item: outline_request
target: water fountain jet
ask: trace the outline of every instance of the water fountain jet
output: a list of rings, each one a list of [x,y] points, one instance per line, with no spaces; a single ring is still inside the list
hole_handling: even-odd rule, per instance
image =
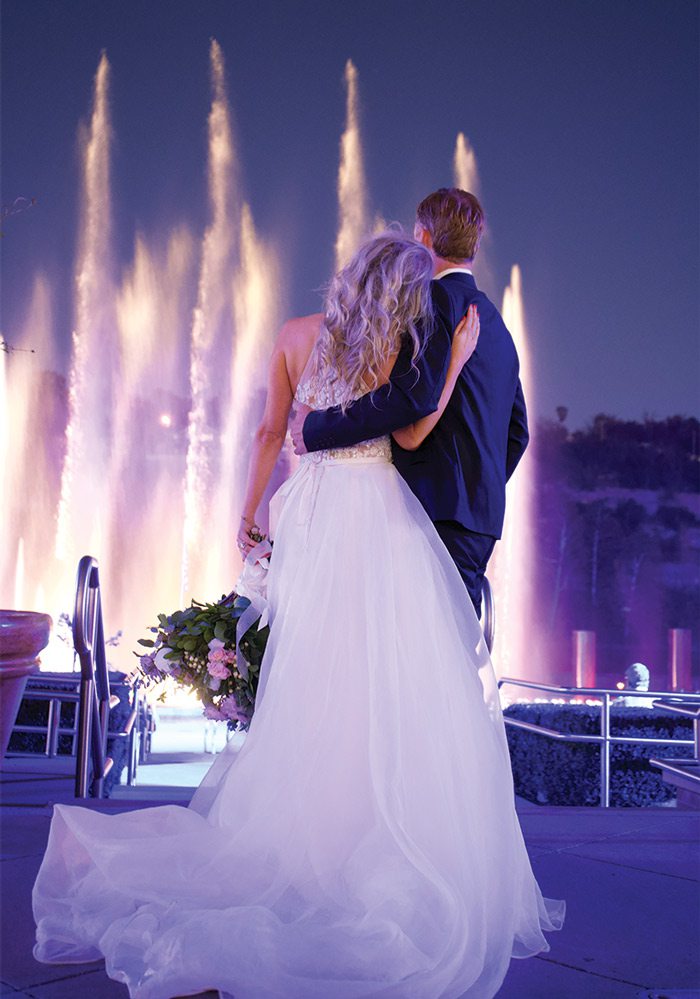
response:
[[[338,184],[339,225],[336,239],[335,254],[336,269],[343,267],[349,260],[369,231],[366,187],[359,122],[358,74],[354,64],[348,59],[345,71],[346,95],[346,125],[341,139]]]
[[[62,474],[56,538],[56,556],[72,576],[77,560],[84,552],[99,550],[104,533],[103,515],[108,505],[106,473],[108,465],[112,407],[113,331],[115,325],[111,243],[111,202],[110,169],[111,127],[108,100],[110,67],[103,52],[96,72],[93,108],[89,124],[83,133],[83,206],[75,281],[76,309],[69,393],[69,420],[66,432],[66,449]]]
[[[542,678],[536,607],[537,585],[537,567],[533,539],[535,517],[534,498],[534,446],[531,442],[506,488],[506,513],[502,540],[497,545],[489,570],[496,596],[497,629],[493,656],[498,676],[526,676],[531,679]],[[521,271],[517,264],[511,269],[511,281],[504,294],[502,309],[503,318],[512,335],[520,360],[520,376],[526,401],[531,415],[534,407],[534,388],[523,304]]]
[[[455,186],[472,194],[480,200],[483,208],[481,185],[475,152],[471,144],[464,134],[460,132],[457,137],[453,159],[453,176]],[[479,251],[473,266],[473,272],[478,285],[494,301],[497,286],[491,261],[491,235],[487,220],[487,224],[481,240]]]
[[[207,544],[205,528],[209,518],[217,465],[217,428],[213,419],[211,406],[213,354],[226,326],[231,329],[230,306],[225,292],[231,268],[235,237],[231,222],[232,213],[234,156],[232,132],[225,87],[223,54],[217,41],[211,40],[210,53],[213,97],[209,117],[209,157],[208,170],[211,219],[203,239],[197,298],[191,327],[190,383],[191,404],[188,425],[181,589],[181,603],[193,595],[209,592],[215,583],[211,576],[211,546]]]

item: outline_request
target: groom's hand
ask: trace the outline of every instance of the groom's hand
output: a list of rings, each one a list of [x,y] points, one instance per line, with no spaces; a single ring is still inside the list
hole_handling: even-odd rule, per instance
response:
[[[305,404],[295,403],[292,413],[292,417],[289,428],[293,443],[295,453],[300,456],[308,452],[303,437],[303,428],[306,417],[311,412],[311,408]]]

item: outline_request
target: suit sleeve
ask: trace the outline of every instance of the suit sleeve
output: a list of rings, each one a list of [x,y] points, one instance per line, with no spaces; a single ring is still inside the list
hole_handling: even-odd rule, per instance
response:
[[[432,330],[428,336],[424,351],[415,363],[411,364],[412,344],[407,344],[402,347],[392,370],[388,383],[356,400],[343,413],[340,407],[310,413],[304,422],[303,437],[308,451],[350,446],[365,440],[376,438],[408,425],[435,411],[445,382],[450,356],[452,329],[451,312],[446,294],[436,281],[431,286],[435,316]]]
[[[529,436],[526,405],[520,380],[518,380],[515,398],[512,410],[509,428],[506,467],[506,479],[510,478],[523,455],[529,441]]]

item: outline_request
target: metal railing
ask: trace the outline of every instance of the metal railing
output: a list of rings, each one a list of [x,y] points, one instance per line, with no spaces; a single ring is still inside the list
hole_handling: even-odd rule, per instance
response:
[[[700,707],[692,708],[685,707],[683,701],[687,702],[690,698],[683,694],[678,702],[663,700],[655,700],[652,705],[660,710],[692,719],[693,723],[693,733],[694,759],[690,761],[684,761],[651,757],[649,763],[663,772],[668,772],[692,784],[700,786]]]
[[[49,758],[55,758],[58,754],[60,736],[69,736],[71,740],[71,754],[76,755],[78,739],[78,712],[76,707],[72,724],[64,725],[62,715],[63,705],[73,703],[77,705],[79,698],[79,679],[69,674],[41,673],[29,678],[22,698],[22,702],[48,702],[48,712],[46,722],[24,723],[14,723],[13,733],[43,736],[45,740],[44,755]],[[36,753],[14,750],[8,754],[14,756],[36,756]]]
[[[29,678],[23,696],[23,702],[46,702],[48,707],[46,720],[29,723],[16,723],[13,727],[13,734],[38,736],[44,740],[43,755],[48,758],[76,756],[79,743],[79,711],[81,674],[41,673]],[[135,702],[125,728],[119,732],[108,731],[108,740],[127,740],[127,785],[134,784],[139,764],[146,763],[150,752],[151,736],[155,726],[152,708],[138,690],[138,683],[133,686]],[[38,753],[28,749],[12,749],[7,756],[35,758]],[[63,707],[74,703],[75,709],[72,723],[63,724]],[[70,750],[65,754],[60,741],[62,737],[70,738]],[[116,699],[111,696],[110,703],[114,704]]]
[[[610,731],[610,714],[611,698],[627,697],[660,698],[700,704],[700,694],[675,694],[671,692],[640,691],[599,688],[588,688],[568,687],[546,684],[514,678],[505,677],[498,681],[499,688],[506,685],[521,687],[567,697],[601,698],[601,735],[588,735],[564,732],[504,715],[506,725],[535,733],[561,742],[598,744],[601,748],[600,773],[600,807],[609,807],[610,789],[610,746],[617,744],[632,744],[696,746],[696,739],[651,738],[624,736],[611,736]]]
[[[139,757],[136,741],[139,733],[139,720],[142,713],[137,686],[135,690],[132,710],[122,730],[118,732],[108,732],[110,709],[119,703],[119,697],[111,694],[106,659],[98,567],[96,560],[88,555],[79,560],[73,626],[74,647],[79,659],[81,672],[78,718],[78,741],[75,786],[75,797],[86,798],[89,792],[95,797],[102,797],[104,779],[113,767],[113,758],[107,755],[107,740],[128,739],[127,784],[133,784]]]
[[[110,692],[106,661],[98,566],[96,560],[89,556],[83,556],[78,567],[73,625],[74,647],[79,659],[81,672],[79,711],[79,733],[75,785],[75,796],[82,799],[88,797],[88,785],[94,797],[102,797],[103,782],[114,762],[106,754],[109,712],[113,704]],[[92,779],[88,777],[92,762]]]

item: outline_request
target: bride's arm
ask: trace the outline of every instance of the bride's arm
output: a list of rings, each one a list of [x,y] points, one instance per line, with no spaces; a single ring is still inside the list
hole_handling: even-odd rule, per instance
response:
[[[477,306],[472,305],[455,330],[452,343],[451,354],[446,381],[440,397],[437,410],[404,428],[394,431],[392,435],[397,444],[405,450],[416,450],[437,424],[445,409],[452,395],[462,368],[476,348],[480,327]]]
[[[254,436],[250,457],[246,490],[237,541],[242,555],[256,544],[248,534],[255,523],[255,515],[271,476],[286,436],[288,419],[293,400],[293,393],[289,378],[284,347],[286,338],[284,326],[273,351],[268,374],[267,394],[263,418]]]

